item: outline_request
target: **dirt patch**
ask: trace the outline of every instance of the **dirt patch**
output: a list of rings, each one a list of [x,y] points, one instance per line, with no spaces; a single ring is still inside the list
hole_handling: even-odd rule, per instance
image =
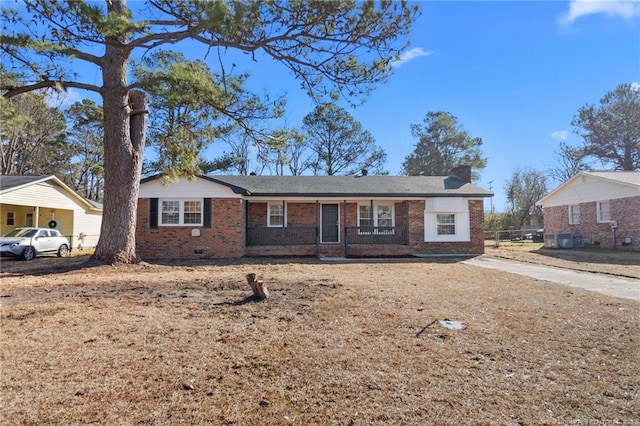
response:
[[[0,418],[13,424],[141,424],[380,425],[385,424],[494,425],[549,424],[600,425],[640,423],[638,304],[566,287],[453,262],[398,260],[325,263],[313,260],[275,260],[149,264],[116,267],[93,264],[82,258],[44,258],[31,262],[2,262],[1,285]],[[272,297],[260,303],[253,300],[244,275],[255,271],[266,283]],[[457,331],[442,326],[438,319],[464,323],[465,328]]]

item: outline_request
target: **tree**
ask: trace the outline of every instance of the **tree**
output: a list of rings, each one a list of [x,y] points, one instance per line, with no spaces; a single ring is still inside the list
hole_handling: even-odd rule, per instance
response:
[[[104,170],[103,166],[104,158],[102,141],[104,133],[103,122],[103,109],[92,100],[84,99],[80,102],[76,102],[67,110],[65,115],[71,126],[67,139],[73,154],[73,160],[69,165],[68,173],[62,179],[73,189],[82,196],[91,200],[102,201],[104,186]]]
[[[250,132],[249,122],[279,116],[283,102],[279,99],[273,103],[267,98],[263,101],[256,96],[244,91],[243,87],[248,75],[223,77],[211,72],[210,68],[202,61],[189,61],[180,52],[160,51],[146,57],[134,67],[134,74],[150,98],[150,116],[149,133],[150,145],[157,149],[158,159],[148,166],[162,174],[165,181],[170,181],[180,176],[195,176],[202,172],[200,166],[204,164],[200,154],[212,141],[227,135],[237,127],[242,126]]]
[[[453,168],[462,165],[470,165],[474,171],[471,175],[474,179],[478,178],[477,170],[485,168],[487,161],[482,155],[480,148],[482,144],[482,139],[478,137],[473,138],[457,122],[457,118],[449,113],[440,111],[427,113],[422,124],[411,124],[411,130],[412,136],[418,139],[413,153],[406,157],[403,166],[405,175],[422,176],[447,176]]]
[[[576,174],[582,171],[587,171],[591,170],[590,166],[585,162],[585,157],[582,149],[572,147],[564,142],[560,142],[560,150],[556,154],[558,158],[558,163],[549,170],[550,177],[560,184],[565,182]]]
[[[579,109],[577,115],[572,122],[576,133],[582,137],[584,141],[582,148],[584,156],[596,158],[604,165],[619,170],[631,171],[640,169],[640,87],[636,84],[620,84],[612,91],[607,93],[600,101],[599,106],[591,105],[586,105]]]
[[[65,122],[62,112],[57,108],[51,107],[47,104],[45,94],[38,92],[33,92],[18,98],[0,99],[0,174],[59,174],[69,164],[71,155],[65,141]],[[9,76],[0,70],[3,76],[0,80],[17,82],[13,76]]]
[[[309,149],[314,153],[310,160],[315,174],[333,175],[338,174],[351,174],[366,170],[380,169],[386,160],[386,153],[380,148],[375,145],[375,140],[371,133],[363,129],[361,124],[354,119],[345,109],[333,104],[321,104],[303,118],[303,129],[307,136]]]
[[[506,195],[508,206],[508,213],[511,217],[511,222],[517,229],[521,229],[525,224],[539,224],[543,222],[542,210],[540,206],[536,206],[536,202],[545,196],[547,192],[547,185],[545,173],[533,170],[519,169],[513,173],[511,178],[506,184]]]
[[[134,12],[126,6],[126,0],[107,0],[103,5],[83,1],[25,0],[20,9],[2,8],[3,28],[0,43],[1,60],[30,79],[28,84],[2,87],[5,99],[42,88],[75,88],[94,92],[102,96],[104,113],[105,194],[101,235],[93,257],[108,262],[136,262],[135,245],[136,212],[145,141],[148,107],[140,81],[129,82],[132,55],[191,40],[222,52],[233,49],[244,52],[258,60],[261,53],[288,68],[312,98],[341,97],[360,100],[378,83],[385,81],[392,69],[391,62],[408,44],[403,42],[417,13],[417,7],[398,2],[364,2],[342,1],[320,2],[253,2],[150,0]],[[102,81],[94,85],[73,72],[79,68],[78,61],[92,67],[101,74]],[[226,77],[223,55],[218,54],[222,80]],[[219,112],[234,120],[234,112],[220,108]]]
[[[244,176],[249,174],[250,160],[250,152],[252,145],[253,147],[254,139],[248,133],[241,131],[236,131],[221,138],[226,143],[230,149],[229,153],[224,155],[229,161],[229,169],[235,170],[237,174]]]
[[[257,152],[258,161],[262,166],[262,170],[269,169],[270,173],[277,175],[285,175],[287,172],[294,176],[303,174],[310,166],[310,161],[306,155],[308,148],[304,135],[297,130],[284,127],[276,130],[268,134],[266,138],[258,143]]]

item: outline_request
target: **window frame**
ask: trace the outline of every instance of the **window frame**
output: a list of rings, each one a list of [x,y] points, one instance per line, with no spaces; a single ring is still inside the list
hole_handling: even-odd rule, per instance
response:
[[[7,226],[16,226],[15,223],[16,215],[14,211],[8,211],[7,210],[5,219],[6,225]]]
[[[267,205],[267,227],[278,228],[282,228],[287,226],[287,204],[282,202],[278,203],[273,202],[269,202]],[[271,207],[277,207],[282,209],[282,214],[276,217],[282,217],[282,223],[274,224],[273,225],[272,220]]]
[[[203,200],[183,200],[182,205],[182,221],[185,226],[203,226],[204,206]],[[195,215],[199,215],[199,222],[186,222],[187,215]],[[191,210],[187,211],[188,202],[191,207],[194,203],[198,203],[198,211]]]
[[[183,199],[175,198],[162,198],[158,200],[158,226],[167,227],[177,226],[198,227],[203,227],[204,209],[204,199],[200,198],[187,198]],[[190,203],[195,202],[199,203],[199,207],[200,221],[197,223],[185,223],[185,203]],[[174,203],[178,203],[178,214],[177,223],[165,223],[165,216],[164,205],[169,202]],[[187,214],[192,214],[196,212],[187,212]]]
[[[388,235],[395,234],[395,202],[372,202],[366,203],[362,202],[357,204],[357,214],[358,234],[363,235],[377,234]],[[381,207],[390,207],[390,214],[391,226],[382,226],[382,227],[391,229],[382,231],[379,229],[380,217],[379,208]],[[362,207],[367,207],[369,210],[370,217],[363,220],[370,220],[372,225],[366,226],[362,226],[361,221],[362,221],[361,210]],[[372,232],[360,230],[361,228],[371,228]],[[373,210],[370,209],[373,204]]]
[[[456,220],[457,220],[455,212],[438,212],[435,214],[436,218],[436,236],[441,237],[452,236],[456,236],[457,234]],[[440,232],[440,227],[452,227],[453,232]],[[447,217],[453,220],[450,222],[441,222],[441,217],[443,218]]]
[[[576,225],[580,224],[581,220],[580,219],[580,205],[576,204],[572,205],[568,205],[568,221],[569,225]]]
[[[612,221],[611,216],[611,205],[610,200],[605,200],[607,201],[600,201],[596,202],[596,211],[597,223],[608,223]],[[600,208],[605,205],[608,206],[606,213],[608,213],[608,218],[604,219],[602,214],[604,209]]]

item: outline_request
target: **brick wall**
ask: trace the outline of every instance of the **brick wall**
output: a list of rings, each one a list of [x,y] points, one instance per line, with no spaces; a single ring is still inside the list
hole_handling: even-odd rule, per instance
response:
[[[229,257],[233,258],[243,256],[244,252],[245,231],[243,218],[244,214],[244,203],[238,199],[212,199],[212,224],[211,228],[187,226],[161,226],[151,229],[149,222],[149,199],[141,198],[138,203],[136,238],[136,247],[137,255],[142,259],[171,258],[192,258]],[[194,229],[200,230],[200,236],[191,236]]]
[[[596,202],[580,203],[580,224],[569,225],[568,206],[546,207],[543,212],[545,232],[550,234],[561,233],[569,233],[582,236],[592,243],[597,243],[604,247],[613,247],[613,235],[609,223],[597,223]],[[618,221],[618,227],[616,231],[616,244],[620,247],[625,238],[631,238],[632,242],[631,248],[640,248],[640,196],[611,200],[611,218]]]
[[[483,200],[469,200],[468,203],[470,223],[470,242],[425,242],[424,215],[425,205],[425,201],[411,201],[409,207],[409,216],[410,228],[409,245],[412,249],[412,253],[417,254],[480,254],[484,253],[484,213]]]
[[[346,219],[345,225],[344,203],[340,203],[340,243],[328,245],[281,246],[255,246],[245,247],[244,213],[246,204],[237,199],[212,199],[212,228],[195,227],[201,232],[199,237],[191,236],[194,227],[159,227],[152,230],[149,225],[149,199],[140,199],[138,205],[138,216],[136,236],[138,254],[142,259],[165,258],[193,258],[257,256],[344,256],[344,228],[357,226],[357,203],[347,202]],[[469,205],[471,242],[425,243],[424,220],[425,201],[414,200],[407,202],[395,202],[395,224],[399,227],[409,222],[408,244],[366,244],[350,245],[347,252],[351,256],[405,256],[421,254],[480,254],[484,252],[484,213],[482,200],[470,200]],[[287,203],[287,226],[307,227],[316,225],[317,212],[315,203]],[[267,202],[249,202],[247,209],[247,223],[249,227],[267,227]]]

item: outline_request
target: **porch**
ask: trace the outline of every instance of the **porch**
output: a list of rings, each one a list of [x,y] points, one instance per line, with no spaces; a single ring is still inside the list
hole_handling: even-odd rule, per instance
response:
[[[343,237],[340,242],[322,242],[322,235],[318,226],[297,227],[296,226],[275,228],[271,227],[252,227],[246,229],[246,254],[253,256],[276,255],[335,256],[387,255],[404,254],[408,241],[408,233],[405,226],[385,227],[344,227],[339,234]]]
[[[340,202],[327,200],[310,202],[296,201],[281,201],[251,202],[247,203],[247,221],[245,247],[249,255],[286,255],[345,256],[355,252],[355,247],[391,247],[409,245],[406,213],[406,203],[383,200],[357,200]],[[380,250],[381,254],[390,250]]]

